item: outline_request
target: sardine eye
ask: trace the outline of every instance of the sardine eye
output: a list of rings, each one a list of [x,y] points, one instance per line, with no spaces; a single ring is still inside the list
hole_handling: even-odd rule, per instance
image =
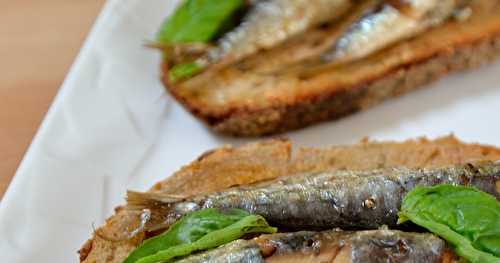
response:
[[[402,239],[398,240],[398,250],[400,254],[406,254],[410,249],[410,248],[407,243],[406,240]]]
[[[314,244],[314,240],[310,239],[309,239],[305,241],[305,246],[309,248],[313,246]]]
[[[365,208],[372,209],[376,208],[376,203],[374,199],[373,198],[369,198],[365,200],[364,200],[362,204],[363,207]]]
[[[319,255],[321,247],[321,242],[320,240],[308,239],[304,242],[303,247],[303,249],[308,252],[312,252],[315,255]]]

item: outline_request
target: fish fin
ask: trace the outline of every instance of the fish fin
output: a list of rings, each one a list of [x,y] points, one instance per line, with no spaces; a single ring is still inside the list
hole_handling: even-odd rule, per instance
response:
[[[132,210],[153,209],[172,205],[173,204],[178,203],[185,200],[187,196],[169,194],[165,193],[157,192],[143,192],[127,191],[127,208]]]
[[[319,74],[326,72],[350,62],[346,60],[339,60],[324,62],[322,57],[324,52],[332,45],[335,45],[342,36],[348,32],[352,25],[377,8],[381,4],[381,0],[372,0],[368,1],[363,1],[353,8],[351,14],[339,25],[339,30],[326,41],[328,46],[317,49],[317,53],[307,59],[293,65],[289,65],[286,69],[275,73],[282,74],[290,74],[297,75],[302,79],[306,79]]]
[[[164,60],[170,64],[175,65],[189,63],[193,63],[207,52],[207,50],[213,47],[212,45],[204,43],[197,42],[189,43],[173,43],[169,44],[167,43],[151,42],[147,42],[143,45],[147,47],[160,50],[163,54]]]
[[[181,216],[187,212],[185,211],[178,211],[177,208],[178,204],[184,202],[189,196],[177,195],[161,192],[143,192],[127,191],[127,204],[125,208],[130,212],[137,213],[140,215],[141,221],[141,225],[136,232],[145,230],[146,231],[154,231],[168,228],[173,223]]]

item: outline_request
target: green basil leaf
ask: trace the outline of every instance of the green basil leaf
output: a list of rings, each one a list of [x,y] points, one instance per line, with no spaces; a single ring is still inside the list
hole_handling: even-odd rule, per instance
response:
[[[160,235],[146,240],[128,256],[124,263],[133,263],[142,258],[156,253],[167,248],[196,241],[207,234],[216,230],[221,229],[235,223],[236,222],[249,215],[249,213],[243,210],[235,209],[225,210],[223,211],[215,209],[206,209],[191,213],[185,216],[180,220],[171,226],[167,231]]]
[[[235,240],[249,233],[275,233],[277,229],[268,225],[264,218],[258,215],[250,215],[243,218],[237,222],[222,229],[216,230],[205,235],[196,241],[191,243],[183,244],[171,247],[165,250],[159,252],[151,256],[145,257],[137,261],[137,263],[145,263],[166,262],[176,257],[185,256],[197,251],[213,248],[220,246]]]
[[[405,196],[399,216],[398,224],[409,220],[425,228],[448,241],[454,247],[457,254],[472,262],[500,262],[500,202],[495,197],[474,188],[448,185],[440,185],[432,187],[417,187]]]
[[[161,27],[157,36],[157,40],[161,43],[171,43],[208,42],[217,36],[218,32],[226,26],[231,20],[233,15],[239,10],[244,7],[244,0],[185,0],[170,17],[168,17]]]

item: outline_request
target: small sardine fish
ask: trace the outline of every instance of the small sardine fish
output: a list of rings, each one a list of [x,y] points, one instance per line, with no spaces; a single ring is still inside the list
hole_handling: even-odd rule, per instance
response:
[[[332,171],[284,177],[273,181],[250,186],[232,188],[225,191],[188,198],[167,195],[157,192],[144,193],[128,192],[128,209],[139,211],[146,209],[160,218],[149,224],[147,228],[154,228],[158,221],[166,227],[186,213],[206,208],[237,208],[261,215],[273,225],[293,229],[329,229],[337,227],[344,229],[376,229],[383,225],[396,227],[397,215],[404,196],[416,186],[429,186],[441,184],[447,184],[473,186],[500,199],[500,162],[483,163],[454,166],[441,168],[423,169],[394,168],[369,171]]]
[[[357,22],[352,25],[339,39],[332,49],[324,53],[322,58],[324,62],[335,63],[344,63],[359,59],[371,54],[399,41],[410,38],[442,23],[449,18],[464,6],[464,0],[390,0],[383,1],[380,7],[363,17]]]
[[[310,28],[336,19],[346,12],[351,5],[351,0],[269,0],[267,1],[253,1],[253,6],[241,24],[237,28],[223,36],[216,47],[207,52],[207,55],[197,60],[197,64],[205,66],[219,62],[228,63],[233,62],[263,49],[268,49],[277,45],[290,37],[302,32]]]
[[[215,249],[193,255],[176,261],[180,263],[231,263],[238,262],[253,263],[294,262],[298,263],[307,262],[343,263],[356,262],[399,262],[414,263],[453,262],[457,258],[446,246],[444,241],[431,234],[411,233],[384,229],[367,231],[347,232],[335,230],[320,232],[314,232],[304,231],[292,233],[284,233],[260,236],[251,240],[238,240]]]
[[[215,249],[200,253],[189,256],[179,260],[173,261],[179,263],[247,263],[264,263],[264,259],[261,253],[261,249],[256,242],[247,240],[237,240],[232,242]]]

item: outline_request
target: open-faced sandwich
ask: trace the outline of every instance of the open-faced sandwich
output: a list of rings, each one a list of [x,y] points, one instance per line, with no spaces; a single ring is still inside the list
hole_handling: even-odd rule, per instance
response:
[[[453,71],[471,68],[492,60],[500,53],[500,1],[495,0],[185,0],[163,25],[154,46],[160,48],[164,54],[162,78],[169,92],[191,112],[215,130],[236,135],[264,135],[299,128],[317,122],[340,117],[376,104],[385,99],[406,93]]]
[[[81,262],[123,262],[127,263],[178,262],[464,262],[500,262],[500,150],[486,146],[463,144],[451,137],[434,141],[420,140],[401,143],[363,143],[352,146],[342,146],[325,149],[300,149],[291,157],[291,144],[287,141],[271,141],[234,148],[223,148],[209,152],[164,181],[158,183],[148,192],[128,192],[126,205],[116,209],[116,214],[108,220],[80,250]]]

